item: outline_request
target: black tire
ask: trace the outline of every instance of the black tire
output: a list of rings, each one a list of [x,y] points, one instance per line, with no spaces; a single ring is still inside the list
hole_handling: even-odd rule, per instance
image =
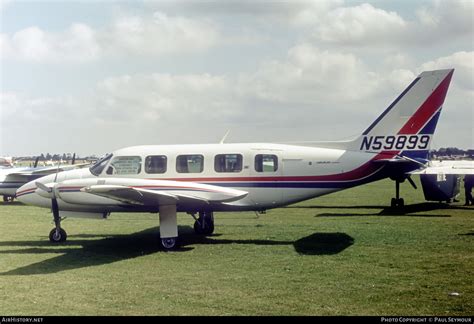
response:
[[[203,234],[204,234],[204,230],[201,225],[199,221],[195,221],[194,224],[194,229],[195,233],[200,235]]]
[[[56,228],[53,228],[50,232],[49,236],[49,240],[53,243],[61,243],[67,240],[67,234],[65,230],[61,228],[60,229],[58,235],[56,232]]]
[[[214,231],[214,219],[212,213],[209,215],[204,215],[204,213],[201,217],[200,216],[198,221],[195,221],[194,226],[195,233],[201,235],[211,235]],[[204,222],[204,224],[201,223]]]
[[[397,207],[397,200],[396,198],[392,198],[391,201],[391,207],[393,208]]]
[[[404,199],[402,198],[400,198],[398,202],[398,207],[403,208],[404,206]]]
[[[162,247],[166,250],[171,250],[175,248],[176,248],[177,244],[177,238],[173,237],[174,238],[163,238],[161,239],[161,243]]]

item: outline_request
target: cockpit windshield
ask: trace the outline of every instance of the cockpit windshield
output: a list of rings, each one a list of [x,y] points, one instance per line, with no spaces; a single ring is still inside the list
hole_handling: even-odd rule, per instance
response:
[[[107,154],[107,155],[99,160],[93,165],[89,168],[90,171],[93,175],[98,176],[100,175],[110,159],[112,158],[113,154]]]

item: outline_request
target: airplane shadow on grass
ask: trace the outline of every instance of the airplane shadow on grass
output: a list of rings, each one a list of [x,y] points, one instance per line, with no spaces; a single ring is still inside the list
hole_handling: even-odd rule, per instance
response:
[[[156,253],[166,252],[159,247],[158,228],[154,227],[137,233],[126,235],[103,236],[87,235],[70,235],[69,240],[58,245],[45,241],[22,241],[0,242],[0,247],[20,247],[20,249],[11,249],[0,251],[0,254],[59,254],[49,259],[2,273],[0,275],[4,276],[15,275],[24,275],[47,274],[87,267],[102,265]],[[295,241],[253,240],[233,240],[219,239],[219,233],[206,237],[196,235],[190,226],[180,226],[180,247],[174,251],[179,253],[192,250],[191,245],[200,244],[241,244],[264,245],[293,245],[297,253],[304,255],[333,255],[341,252],[353,244],[355,239],[344,233],[315,233]]]
[[[290,206],[285,208],[295,208],[326,209],[336,209],[341,210],[347,209],[352,210],[373,209],[378,211],[371,213],[355,213],[351,212],[335,213],[321,213],[316,215],[316,217],[325,217],[348,216],[399,216],[422,217],[452,217],[448,214],[437,213],[435,214],[418,214],[416,213],[439,210],[448,210],[453,209],[457,210],[468,209],[465,207],[455,206],[439,203],[419,203],[417,204],[407,205],[403,207],[393,208],[395,207],[377,206]]]

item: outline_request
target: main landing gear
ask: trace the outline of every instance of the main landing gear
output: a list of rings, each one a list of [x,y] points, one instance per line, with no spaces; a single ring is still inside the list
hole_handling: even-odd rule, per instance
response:
[[[174,250],[177,246],[178,233],[177,226],[176,205],[164,205],[160,207],[159,211],[160,221],[160,233],[161,243],[162,247],[166,250]],[[196,218],[194,213],[191,213],[191,216],[195,219],[194,228],[196,234],[207,235],[211,235],[214,231],[214,221],[213,212],[199,212],[199,216],[200,217]]]
[[[403,208],[404,206],[404,199],[399,197],[400,195],[400,183],[405,181],[404,180],[404,179],[400,181],[401,180],[397,179],[395,180],[396,184],[396,197],[391,199],[391,207],[394,208]]]
[[[396,185],[396,197],[391,199],[391,207],[394,208],[403,208],[404,206],[404,199],[400,197],[400,183],[402,183],[407,179],[412,186],[416,189],[417,189],[417,187],[413,180],[409,176],[405,178],[390,178],[395,181]]]
[[[193,218],[195,219],[194,228],[196,234],[205,235],[211,235],[214,231],[214,221],[213,212],[199,212],[199,218],[195,218],[194,214],[192,214]]]

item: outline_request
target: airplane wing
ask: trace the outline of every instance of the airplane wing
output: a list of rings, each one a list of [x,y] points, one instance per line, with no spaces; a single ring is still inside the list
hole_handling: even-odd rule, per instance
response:
[[[58,166],[44,167],[40,167],[27,169],[13,172],[8,175],[9,176],[20,177],[43,176],[58,172],[60,172],[84,167],[90,163],[81,163],[83,164],[68,165],[60,166],[58,169]]]
[[[172,194],[165,192],[158,192],[151,190],[115,185],[93,185],[82,189],[81,191],[100,196],[120,201],[124,203],[138,205],[159,205],[176,204],[180,199],[179,195]],[[196,198],[194,199],[200,202],[208,202],[208,200]]]
[[[474,161],[460,160],[454,161],[432,161],[429,166],[424,169],[411,172],[411,174],[443,174],[448,175],[446,174],[467,175],[474,175]]]
[[[28,182],[41,177],[58,172],[80,168],[85,167],[89,163],[83,163],[85,164],[66,165],[58,167],[58,166],[45,167],[29,168],[19,170],[8,173],[5,177],[4,181],[9,182]]]
[[[126,204],[148,206],[171,205],[169,204],[184,205],[197,205],[229,202],[239,200],[246,196],[247,192],[215,186],[198,184],[185,182],[181,182],[179,188],[173,188],[171,187],[163,189],[154,188],[152,189],[141,188],[136,186],[112,185],[94,185],[83,187],[80,191],[115,200]],[[183,192],[185,186],[187,190]]]

